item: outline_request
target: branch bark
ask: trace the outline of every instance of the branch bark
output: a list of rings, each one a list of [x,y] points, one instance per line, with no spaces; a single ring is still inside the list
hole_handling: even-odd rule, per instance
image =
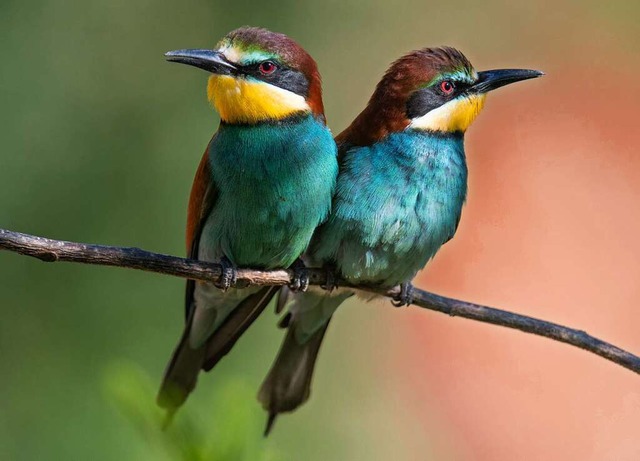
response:
[[[61,261],[129,268],[207,282],[216,281],[221,273],[221,265],[144,251],[140,249],[87,244],[56,240],[0,229],[0,248],[49,262]],[[572,345],[588,351],[637,373],[640,374],[640,357],[590,335],[583,331],[527,316],[437,295],[423,290],[415,289],[413,305],[450,315],[515,329]],[[294,275],[292,270],[279,270],[263,271],[241,268],[237,272],[237,285],[284,285],[291,282]],[[400,293],[399,287],[388,290],[370,286],[357,286],[338,280],[338,286],[354,288],[392,298]],[[323,285],[327,275],[325,269],[309,269],[310,285]]]

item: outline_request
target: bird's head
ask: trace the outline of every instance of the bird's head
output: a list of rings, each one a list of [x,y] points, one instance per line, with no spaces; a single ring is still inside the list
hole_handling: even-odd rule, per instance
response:
[[[208,98],[219,113],[222,120],[228,123],[251,124],[267,121],[277,121],[299,113],[312,113],[323,119],[323,108],[320,76],[315,62],[303,48],[290,38],[283,34],[272,32],[262,28],[242,27],[231,32],[221,40],[213,50],[199,49],[188,49],[172,51],[165,54],[168,60],[194,66],[212,72],[208,84]]]
[[[427,48],[411,52],[393,63],[379,83],[367,107],[347,130],[357,144],[366,144],[380,139],[390,133],[410,129],[444,133],[464,133],[482,109],[488,92],[514,82],[541,76],[544,73],[534,70],[508,69],[477,72],[466,57],[458,50],[448,47]]]

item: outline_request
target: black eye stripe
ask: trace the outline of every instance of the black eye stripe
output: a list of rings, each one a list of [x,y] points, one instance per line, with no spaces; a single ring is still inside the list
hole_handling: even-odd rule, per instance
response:
[[[407,101],[406,106],[406,115],[408,119],[420,117],[454,99],[464,94],[471,87],[470,83],[463,81],[457,81],[446,79],[438,81],[431,86],[419,89],[412,94]],[[450,82],[453,86],[453,91],[449,93],[445,93],[441,86],[446,81]]]
[[[237,74],[251,77],[293,92],[304,97],[308,97],[309,87],[309,83],[305,75],[301,72],[290,68],[273,60],[267,60],[276,64],[276,68],[273,72],[266,74],[260,71],[260,67],[265,61],[250,64],[243,66],[238,66]]]
[[[269,60],[240,66],[238,66],[238,73],[241,74],[248,75],[256,77],[265,75],[259,70],[264,63],[269,62],[273,63],[277,67],[272,74],[274,74],[284,70],[289,69],[285,66],[283,66],[278,63],[274,61]]]

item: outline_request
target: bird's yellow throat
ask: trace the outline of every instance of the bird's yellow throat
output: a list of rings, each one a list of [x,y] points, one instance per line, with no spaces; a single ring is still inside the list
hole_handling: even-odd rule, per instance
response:
[[[235,77],[227,75],[212,75],[209,79],[207,88],[208,98],[220,115],[222,120],[229,123],[246,123],[251,124],[263,121],[283,119],[298,112],[311,111],[304,97],[292,92],[270,84],[241,77]]]
[[[420,117],[415,118],[411,122],[410,127],[415,129],[444,132],[465,132],[473,122],[484,106],[486,94],[477,94],[452,100]]]

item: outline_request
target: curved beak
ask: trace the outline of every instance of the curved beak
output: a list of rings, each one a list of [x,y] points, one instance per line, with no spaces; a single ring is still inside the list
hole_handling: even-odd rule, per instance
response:
[[[469,89],[473,92],[480,93],[486,93],[506,85],[520,81],[544,76],[543,72],[535,70],[517,69],[501,69],[499,70],[493,70],[483,71],[478,73],[478,79],[474,85]]]
[[[237,70],[236,66],[225,58],[223,54],[216,51],[203,49],[184,49],[182,50],[170,51],[165,54],[166,59],[171,62],[177,62],[197,67],[215,74],[228,75]]]

